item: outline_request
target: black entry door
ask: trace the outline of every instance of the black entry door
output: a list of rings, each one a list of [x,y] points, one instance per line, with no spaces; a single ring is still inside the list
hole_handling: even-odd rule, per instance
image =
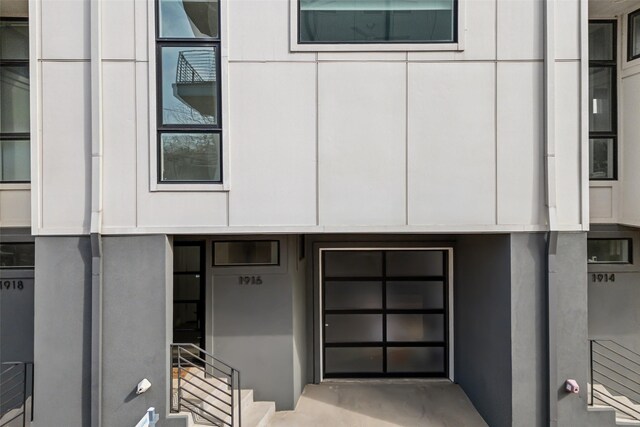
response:
[[[191,343],[203,348],[205,347],[205,277],[204,242],[174,242],[174,266],[173,329],[173,343]]]
[[[446,377],[448,373],[448,301],[447,252],[443,250],[333,250],[323,252],[322,261],[323,357],[324,378],[367,377]]]

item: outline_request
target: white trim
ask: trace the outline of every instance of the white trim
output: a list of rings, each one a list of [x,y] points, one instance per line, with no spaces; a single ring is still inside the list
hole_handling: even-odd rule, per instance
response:
[[[289,40],[291,52],[366,52],[395,51],[463,51],[465,46],[466,26],[466,0],[457,0],[457,33],[458,41],[453,43],[397,43],[337,44],[300,44],[298,41],[298,4],[299,0],[289,0],[290,12]]]
[[[199,225],[175,226],[169,225],[165,226],[125,227],[103,226],[103,234],[270,234],[311,233],[383,233],[410,234],[427,233],[450,234],[475,233],[507,233],[530,232],[547,232],[549,227],[542,225],[436,225],[414,226],[317,226],[313,225],[301,226],[261,226],[257,225],[253,226]],[[586,229],[582,224],[574,225],[558,225],[557,231],[571,232],[582,231]],[[48,227],[46,230],[42,230],[43,234],[56,234],[53,229]]]
[[[5,183],[0,183],[0,191],[11,191],[26,190],[30,190],[31,188],[31,183],[19,183],[3,182]]]
[[[318,353],[319,369],[319,382],[325,382],[323,367],[323,326],[322,275],[322,254],[326,251],[436,251],[446,251],[448,258],[448,269],[447,273],[448,293],[448,311],[447,315],[448,319],[449,332],[447,350],[448,348],[448,360],[449,366],[448,379],[455,382],[454,369],[454,308],[453,299],[454,295],[453,264],[453,247],[449,246],[411,246],[412,242],[406,242],[409,246],[401,247],[394,246],[392,247],[379,246],[365,247],[346,247],[342,246],[336,247],[323,247],[319,248],[318,255],[317,271],[318,277],[318,301],[316,306],[317,312],[318,331],[316,353]],[[330,381],[334,381],[333,377]]]

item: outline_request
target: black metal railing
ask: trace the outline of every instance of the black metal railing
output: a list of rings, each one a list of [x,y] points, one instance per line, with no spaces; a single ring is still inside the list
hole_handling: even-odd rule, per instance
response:
[[[195,83],[212,82],[216,81],[216,58],[214,50],[210,49],[200,49],[198,50],[189,50],[179,52],[176,75],[176,83]]]
[[[28,422],[33,421],[33,378],[34,371],[32,362],[4,362],[0,364],[0,427],[28,426]]]
[[[241,427],[241,397],[240,372],[236,369],[214,357],[203,349],[193,344],[188,343],[182,344],[171,344],[172,361],[171,366],[171,412],[187,411],[215,426]]]
[[[589,398],[591,406],[598,403],[610,406],[620,413],[640,422],[640,354],[612,340],[590,340],[590,347],[590,371],[591,385]]]

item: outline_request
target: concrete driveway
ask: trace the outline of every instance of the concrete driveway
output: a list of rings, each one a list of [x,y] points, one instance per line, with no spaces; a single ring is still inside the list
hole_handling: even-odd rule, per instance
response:
[[[459,386],[447,380],[426,380],[422,381],[408,380],[364,380],[362,381],[343,381],[327,382],[317,385],[307,385],[294,411],[277,412],[271,419],[269,426],[276,427],[304,427],[308,426],[345,427],[388,427],[392,426],[457,427],[486,427],[487,425]]]

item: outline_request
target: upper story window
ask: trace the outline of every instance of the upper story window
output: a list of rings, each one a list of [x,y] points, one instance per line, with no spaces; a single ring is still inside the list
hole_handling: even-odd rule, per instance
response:
[[[222,179],[222,141],[220,87],[220,63],[219,2],[214,0],[158,0],[156,29],[157,86],[158,183],[220,183]]]
[[[13,183],[30,182],[30,112],[29,53],[28,20],[24,18],[0,18],[0,182],[9,182]]]
[[[628,20],[628,56],[627,60],[630,61],[640,58],[640,8],[630,14]]]
[[[590,21],[589,26],[589,153],[589,179],[594,180],[617,180],[617,96],[616,92],[617,70],[616,45],[616,21]]]
[[[457,41],[457,0],[298,0],[298,44],[342,44],[391,43],[453,43]]]

